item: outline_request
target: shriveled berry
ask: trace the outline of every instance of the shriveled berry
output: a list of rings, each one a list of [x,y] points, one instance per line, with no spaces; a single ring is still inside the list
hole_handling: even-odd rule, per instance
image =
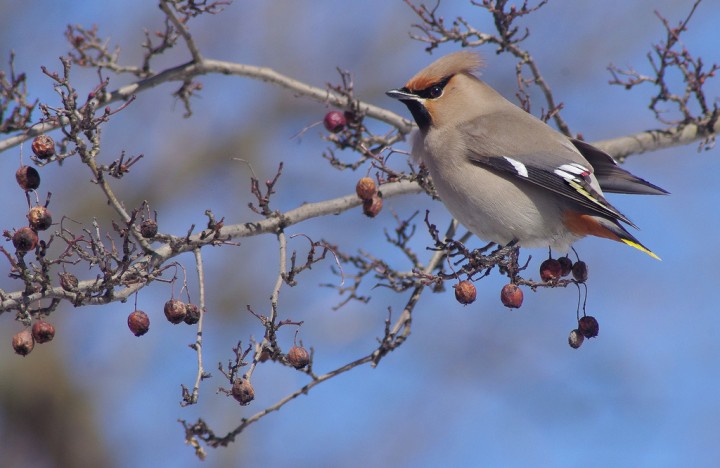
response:
[[[254,399],[255,393],[250,381],[244,378],[239,377],[234,380],[232,387],[231,393],[234,398],[243,406],[247,405]]]
[[[27,217],[30,227],[37,231],[47,230],[52,224],[52,216],[50,212],[46,207],[42,206],[34,206],[28,211]]]
[[[562,271],[562,267],[559,261],[555,259],[548,259],[541,263],[540,270],[540,276],[542,281],[546,282],[553,281],[557,281],[561,276]]]
[[[152,238],[156,236],[158,231],[158,226],[156,221],[148,219],[141,223],[140,228],[140,232],[142,237],[148,239]]]
[[[326,129],[332,133],[337,133],[343,130],[347,123],[347,120],[344,114],[338,111],[331,111],[326,114],[324,118],[323,123]]]
[[[570,332],[568,339],[568,344],[574,349],[578,349],[582,344],[584,340],[583,334],[579,330],[575,329]]]
[[[148,315],[144,311],[140,310],[136,310],[130,313],[127,320],[130,331],[136,336],[141,336],[145,334],[149,331],[149,327],[150,323]]]
[[[48,322],[42,320],[38,320],[33,324],[32,329],[32,335],[35,341],[36,342],[42,344],[50,341],[54,338],[55,332],[54,326]]]
[[[13,336],[12,341],[12,347],[16,353],[22,356],[26,356],[33,350],[34,346],[34,339],[30,330],[31,329],[26,329],[19,332]]]
[[[568,256],[564,256],[557,259],[561,266],[561,276],[564,277],[568,276],[571,272],[573,263],[571,259]]]
[[[296,369],[301,369],[308,365],[310,361],[310,357],[308,351],[303,347],[298,346],[294,345],[296,346],[291,347],[286,356],[286,361]]]
[[[516,284],[510,283],[504,286],[501,291],[501,300],[504,305],[509,308],[518,308],[522,306],[523,300],[523,292]]]
[[[186,324],[191,325],[198,323],[201,314],[200,310],[198,306],[194,304],[188,303],[186,306],[186,315],[183,319]]]
[[[186,307],[185,303],[179,300],[175,299],[171,299],[165,303],[164,308],[164,313],[168,321],[174,324],[178,324],[184,321],[187,314]]]
[[[363,200],[370,200],[375,196],[377,192],[377,188],[375,183],[373,179],[369,177],[362,177],[358,182],[356,186],[356,193],[359,198]]]
[[[55,154],[55,144],[52,138],[47,135],[43,134],[37,136],[33,141],[31,147],[33,152],[38,158],[43,159],[48,159]]]
[[[592,316],[584,316],[578,320],[578,329],[583,336],[587,338],[592,338],[597,336],[599,332],[599,324],[597,320]]]
[[[78,286],[78,279],[73,274],[66,272],[59,274],[60,280],[60,285],[65,291],[72,292],[76,291]]]
[[[582,261],[578,261],[574,263],[572,269],[572,273],[575,280],[580,283],[584,283],[588,278],[588,267],[586,263]]]
[[[18,252],[26,252],[35,249],[38,243],[38,237],[36,232],[32,228],[28,227],[23,227],[16,231],[12,237],[12,241],[14,246]]]
[[[460,283],[454,286],[456,300],[460,303],[466,305],[471,303],[475,301],[477,293],[476,288],[472,282],[467,280],[458,282]]]
[[[376,193],[371,199],[363,201],[363,213],[367,216],[372,218],[378,215],[382,209],[383,203],[382,198]]]
[[[20,187],[25,191],[34,190],[38,188],[40,184],[40,176],[38,172],[35,168],[28,166],[21,166],[16,172],[16,180]]]

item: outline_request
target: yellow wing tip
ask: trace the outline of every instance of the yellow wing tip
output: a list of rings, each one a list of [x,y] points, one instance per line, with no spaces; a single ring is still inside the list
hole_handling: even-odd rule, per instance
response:
[[[621,241],[628,245],[637,249],[647,254],[653,258],[657,260],[662,261],[662,259],[653,252],[648,249],[641,244],[637,242],[632,241],[628,239],[621,239]]]

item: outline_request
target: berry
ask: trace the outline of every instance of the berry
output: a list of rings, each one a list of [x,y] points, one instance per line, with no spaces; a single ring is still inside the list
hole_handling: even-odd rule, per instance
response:
[[[382,198],[376,193],[372,198],[368,200],[364,200],[363,205],[363,213],[367,216],[373,218],[378,215],[382,208],[383,204]]]
[[[13,336],[12,341],[12,347],[16,353],[22,356],[26,356],[33,350],[34,346],[34,340],[31,332],[28,328],[20,332],[19,332]]]
[[[592,316],[584,316],[578,320],[578,330],[584,337],[588,338],[592,338],[597,336],[599,332],[599,324],[597,320]]]
[[[60,285],[65,291],[72,292],[76,291],[78,286],[78,279],[73,274],[66,272],[59,274],[60,280]]]
[[[201,315],[200,309],[197,305],[188,303],[186,306],[186,315],[183,320],[186,324],[191,325],[198,323]]]
[[[38,237],[36,232],[32,228],[28,227],[23,227],[16,231],[12,237],[12,241],[14,246],[18,252],[26,252],[35,249],[38,243]]]
[[[571,331],[568,340],[569,345],[574,349],[578,349],[582,344],[584,340],[584,335],[578,330],[576,329]]]
[[[556,281],[561,277],[562,269],[561,263],[555,259],[548,259],[541,263],[540,270],[540,275],[541,279],[545,282]]]
[[[586,263],[582,261],[578,261],[573,264],[572,270],[572,274],[576,281],[580,283],[584,283],[588,278],[588,267]]]
[[[466,280],[460,282],[454,286],[456,300],[460,303],[466,305],[471,303],[475,301],[477,292],[473,282]]]
[[[140,232],[142,237],[148,239],[152,238],[156,236],[158,231],[158,226],[156,221],[148,219],[141,223],[140,228]]]
[[[570,258],[566,256],[564,256],[557,259],[561,266],[561,276],[564,277],[568,276],[571,273],[573,264]]]
[[[291,347],[286,356],[286,361],[296,369],[301,369],[308,365],[310,361],[310,357],[308,351],[304,347],[300,347],[295,345],[296,346]]]
[[[504,305],[509,308],[518,308],[522,305],[523,299],[523,292],[516,284],[510,283],[504,286],[501,291],[501,300]]]
[[[174,324],[178,324],[184,321],[187,314],[185,303],[179,300],[173,299],[166,302],[164,306],[164,313],[168,321]]]
[[[32,335],[35,341],[36,342],[42,344],[50,341],[54,338],[55,332],[54,326],[48,322],[42,320],[38,320],[33,324],[32,329]]]
[[[337,133],[343,130],[347,124],[347,120],[344,114],[338,111],[329,111],[325,116],[323,122],[324,125],[327,130],[332,133]]]
[[[374,197],[377,192],[377,188],[375,183],[373,179],[368,177],[362,177],[358,182],[356,186],[356,193],[359,198],[363,200],[370,200]]]
[[[150,323],[148,315],[143,311],[139,310],[135,310],[129,315],[127,320],[129,329],[134,335],[138,337],[143,335],[149,331],[149,327]]]
[[[249,380],[242,378],[236,378],[233,383],[231,393],[234,398],[243,406],[248,405],[254,398],[254,390]]]
[[[48,159],[55,154],[55,144],[52,138],[47,135],[43,134],[37,136],[33,141],[31,147],[33,152],[38,158],[43,159]]]
[[[48,229],[52,224],[52,216],[50,212],[46,207],[42,206],[35,206],[30,209],[27,215],[30,227],[36,231],[40,231]]]
[[[37,170],[32,167],[28,166],[21,166],[16,172],[16,180],[19,185],[23,190],[27,191],[34,190],[38,188],[40,184],[40,176]]]

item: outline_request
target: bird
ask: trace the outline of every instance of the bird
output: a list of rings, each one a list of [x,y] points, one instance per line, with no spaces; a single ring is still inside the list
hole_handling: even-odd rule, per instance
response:
[[[481,239],[503,245],[514,245],[530,248],[544,247],[567,252],[574,242],[588,235],[625,243],[659,260],[658,256],[631,234],[621,223],[637,228],[628,218],[606,200],[604,193],[643,194],[669,194],[665,190],[620,168],[610,155],[584,141],[568,137],[506,99],[476,75],[484,62],[477,53],[463,50],[439,58],[413,76],[403,87],[385,92],[389,96],[405,104],[419,127],[411,136],[412,157],[427,168],[439,197],[453,217]]]

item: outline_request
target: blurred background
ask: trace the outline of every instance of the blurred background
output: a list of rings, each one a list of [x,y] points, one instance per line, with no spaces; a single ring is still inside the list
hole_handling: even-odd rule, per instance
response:
[[[205,322],[205,367],[214,375],[201,386],[200,405],[181,408],[180,383],[191,387],[195,379],[194,328],[165,322],[161,306],[173,293],[169,284],[155,283],[138,294],[137,305],[151,316],[151,332],[138,340],[125,325],[132,303],[74,309],[66,303],[50,317],[57,330],[56,338],[22,359],[11,351],[11,336],[21,329],[11,313],[0,316],[0,466],[70,466],[528,466],[714,466],[720,454],[716,426],[720,416],[718,363],[720,321],[716,299],[719,222],[718,149],[701,153],[692,145],[629,158],[625,168],[671,191],[671,197],[610,197],[613,203],[643,229],[637,236],[664,259],[660,262],[620,244],[590,238],[575,245],[590,268],[588,312],[600,321],[600,336],[573,351],[566,337],[575,326],[576,288],[526,292],[523,308],[511,311],[501,305],[498,293],[507,279],[495,274],[478,282],[478,301],[465,308],[456,302],[451,291],[425,296],[416,310],[411,339],[374,368],[363,366],[321,385],[250,427],[228,448],[209,449],[206,462],[197,461],[177,420],[204,418],[219,435],[308,382],[306,375],[272,363],[262,364],[252,377],[257,399],[247,408],[215,391],[225,383],[216,366],[227,362],[237,341],[262,336],[262,328],[245,307],[267,315],[277,262],[277,242],[271,235],[241,240],[241,246],[203,249],[208,285],[208,312]],[[193,224],[204,226],[208,207],[231,223],[258,219],[248,209],[251,169],[233,158],[246,159],[261,180],[273,177],[280,160],[286,164],[273,205],[280,210],[351,193],[361,172],[340,174],[320,156],[326,148],[320,125],[293,139],[301,129],[322,119],[327,108],[259,81],[226,76],[207,76],[188,120],[181,103],[171,96],[180,84],[170,82],[145,93],[104,127],[102,160],[108,163],[125,153],[146,155],[127,178],[111,183],[128,208],[147,200],[159,214],[160,230],[181,236]],[[317,86],[339,82],[336,66],[353,72],[357,97],[407,116],[405,106],[384,96],[436,57],[459,48],[445,44],[430,57],[409,35],[415,16],[402,1],[331,2],[305,0],[266,2],[245,0],[232,3],[222,14],[194,19],[190,28],[205,57],[263,66]],[[666,35],[655,9],[675,24],[688,14],[693,2],[670,0],[611,1],[601,2],[551,2],[523,22],[532,32],[524,46],[532,52],[572,128],[591,142],[660,127],[647,107],[652,88],[626,91],[609,85],[608,63],[651,73],[645,54]],[[60,101],[39,66],[60,71],[59,57],[67,52],[62,33],[68,24],[97,25],[101,36],[120,48],[122,64],[139,65],[144,30],[161,30],[163,18],[155,2],[0,1],[0,59],[6,71],[11,49],[16,55],[15,70],[27,72],[30,95],[54,106]],[[298,287],[281,290],[281,317],[305,321],[298,338],[315,350],[315,371],[322,373],[371,352],[382,333],[388,305],[397,316],[409,296],[363,286],[372,301],[332,310],[342,298],[319,283],[339,283],[328,260],[300,276]],[[450,220],[442,205],[422,195],[386,199],[384,211],[372,221],[356,210],[294,226],[287,232],[338,243],[350,254],[362,248],[406,270],[402,256],[384,241],[383,229],[393,229],[392,211],[402,218],[429,208],[433,222],[443,227]],[[42,168],[41,196],[52,191],[51,210],[88,225],[94,217],[108,231],[112,214],[85,167],[71,160]],[[719,62],[718,2],[706,1],[700,7],[682,41],[708,64]],[[2,229],[22,227],[27,205],[13,178],[22,150],[16,147],[0,155]],[[486,47],[483,78],[513,101],[516,90],[514,62]],[[463,1],[446,1],[439,9],[448,21],[461,15],[482,32],[494,30],[488,13]],[[96,71],[73,69],[74,84],[82,97],[98,83]],[[181,46],[154,62],[155,71],[188,61],[189,54]],[[413,246],[428,259],[430,240],[420,218]],[[188,269],[192,297],[198,300],[192,255],[178,258]],[[279,341],[287,350],[292,344],[295,327],[283,327]],[[535,272],[545,250],[523,250]],[[7,263],[0,270],[0,289],[14,291],[18,287],[6,277]],[[308,242],[299,236],[288,245],[304,256]],[[132,81],[131,76],[111,76],[111,90]],[[708,96],[720,96],[719,79],[706,87]],[[82,280],[95,273],[77,270]]]

